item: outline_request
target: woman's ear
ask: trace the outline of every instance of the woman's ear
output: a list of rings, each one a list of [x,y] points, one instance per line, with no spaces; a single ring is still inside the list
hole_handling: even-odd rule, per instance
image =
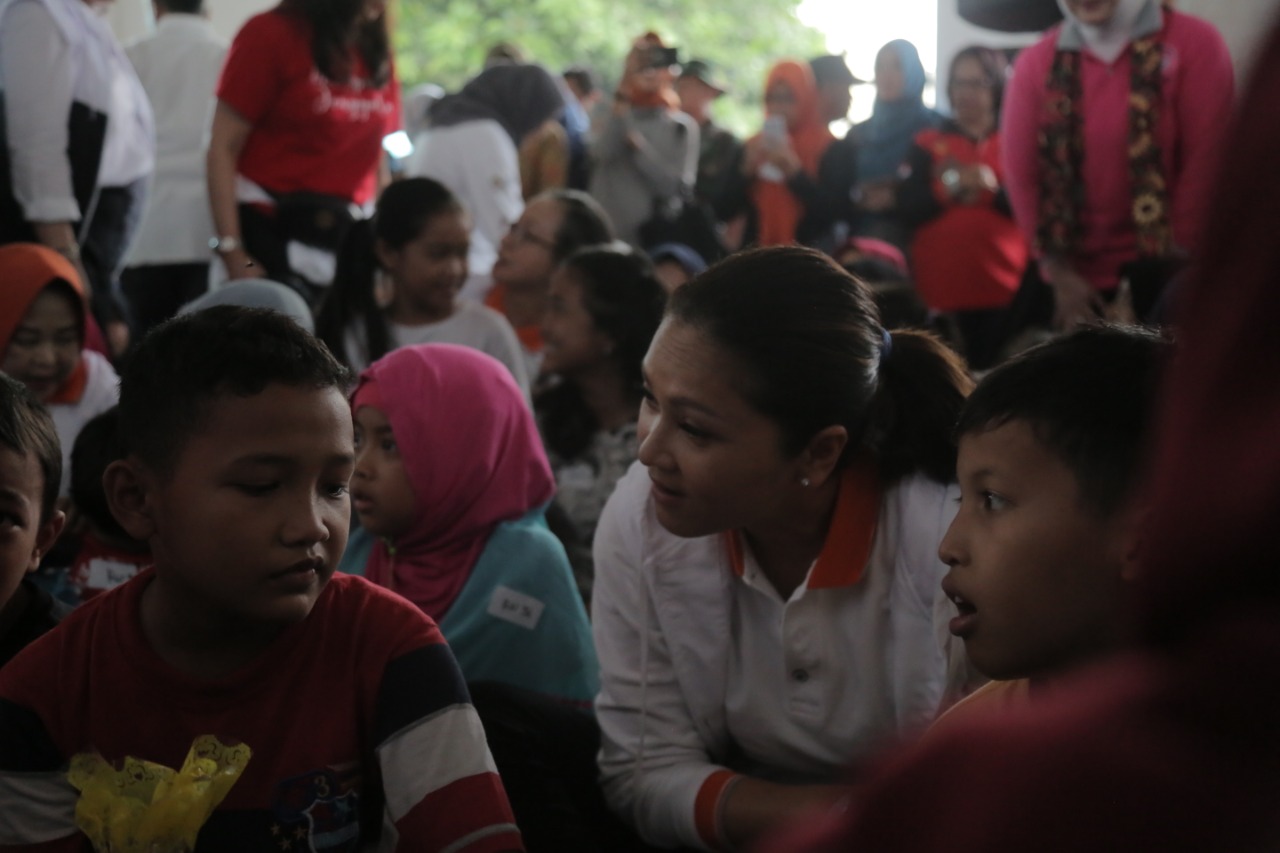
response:
[[[389,270],[395,265],[399,257],[399,251],[391,247],[382,238],[374,238],[374,254],[380,268],[384,270]]]
[[[815,487],[823,485],[834,474],[848,442],[848,432],[844,426],[832,425],[818,432],[810,441],[801,455],[801,472],[800,479],[806,480]]]
[[[148,542],[155,531],[150,494],[155,485],[155,475],[135,458],[129,457],[109,464],[103,474],[103,485],[110,511],[122,528],[135,540]]]

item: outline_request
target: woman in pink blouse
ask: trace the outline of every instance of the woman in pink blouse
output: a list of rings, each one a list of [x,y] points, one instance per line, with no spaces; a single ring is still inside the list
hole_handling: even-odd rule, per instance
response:
[[[1095,316],[1123,277],[1137,282],[1168,261],[1196,250],[1205,216],[1206,192],[1233,100],[1233,72],[1226,44],[1212,25],[1154,0],[1058,0],[1066,20],[1019,56],[1007,95],[1002,127],[1007,188],[1016,219],[1037,252],[1040,273],[1053,293],[1055,326],[1064,327]]]

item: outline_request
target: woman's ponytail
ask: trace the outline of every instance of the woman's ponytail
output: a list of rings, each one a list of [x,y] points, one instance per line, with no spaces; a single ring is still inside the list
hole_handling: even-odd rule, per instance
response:
[[[881,357],[877,389],[871,400],[863,445],[875,455],[882,478],[890,482],[917,470],[938,482],[951,482],[955,476],[956,451],[954,430],[963,402],[974,385],[961,358],[932,333],[912,329],[892,332],[888,358]]]

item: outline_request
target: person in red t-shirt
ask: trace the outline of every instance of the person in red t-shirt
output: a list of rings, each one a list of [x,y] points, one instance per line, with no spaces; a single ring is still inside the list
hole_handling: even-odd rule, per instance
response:
[[[996,356],[1004,310],[1016,292],[1027,263],[1028,246],[1013,218],[1004,190],[998,125],[1007,64],[999,53],[983,47],[968,47],[955,55],[948,78],[948,95],[955,116],[936,128],[926,129],[917,134],[907,160],[910,172],[898,191],[899,212],[914,231],[910,259],[919,295],[931,310],[954,314],[967,358],[975,369],[990,367]]]
[[[356,208],[373,202],[384,136],[400,126],[400,104],[386,24],[385,0],[347,0],[331,5],[285,0],[277,7],[250,19],[233,40],[219,81],[208,161],[209,194],[216,232],[211,243],[221,258],[230,279],[267,276],[293,286],[314,303],[317,291],[333,279],[333,254]]]

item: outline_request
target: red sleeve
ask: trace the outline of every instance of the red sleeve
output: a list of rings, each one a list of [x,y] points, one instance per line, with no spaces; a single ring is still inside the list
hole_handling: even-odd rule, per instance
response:
[[[1174,176],[1171,182],[1172,208],[1172,226],[1175,244],[1180,248],[1194,251],[1200,244],[1213,182],[1219,167],[1224,134],[1230,123],[1233,106],[1234,73],[1230,54],[1220,34],[1210,23],[1180,15],[1187,35],[1177,40],[1182,64],[1178,74],[1176,110],[1177,153]]]
[[[1016,220],[1030,246],[1035,247],[1038,224],[1038,137],[1040,116],[1047,71],[1042,59],[1045,54],[1052,56],[1053,42],[1057,37],[1056,29],[1039,43],[1025,50],[1016,62],[1012,78],[1005,94],[1001,127],[1001,138],[1005,186]]]
[[[251,18],[238,33],[229,48],[217,87],[217,97],[233,109],[252,124],[257,124],[278,100],[284,83],[279,55],[286,42],[297,38],[285,18],[269,11]]]
[[[387,114],[384,135],[389,135],[403,129],[401,89],[396,72],[394,61],[394,57],[389,57],[390,69],[390,75],[388,84],[388,93],[393,105],[392,110]]]

